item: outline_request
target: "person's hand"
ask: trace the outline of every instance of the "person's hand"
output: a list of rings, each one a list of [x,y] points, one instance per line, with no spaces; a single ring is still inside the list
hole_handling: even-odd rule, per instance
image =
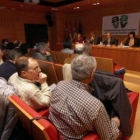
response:
[[[110,120],[112,120],[116,122],[118,127],[120,126],[120,121],[118,117],[114,117]]]
[[[46,54],[48,56],[50,56],[50,52],[47,51]]]
[[[34,82],[37,82],[41,84],[45,83],[47,80],[47,75],[46,75],[42,73],[40,73],[39,78],[39,79]]]

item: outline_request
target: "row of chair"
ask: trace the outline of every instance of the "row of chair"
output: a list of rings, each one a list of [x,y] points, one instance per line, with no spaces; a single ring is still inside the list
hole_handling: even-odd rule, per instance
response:
[[[59,80],[60,81],[63,80],[62,67],[64,65],[60,64],[52,63],[47,61],[39,60],[37,60],[43,73],[47,74],[47,81],[48,85],[50,85],[54,83],[57,84]]]
[[[95,56],[97,63],[97,69],[105,71],[113,74],[113,72],[114,74],[116,70],[117,71],[122,68],[122,67],[118,65],[114,65],[114,63],[113,59],[109,58],[97,57]],[[64,64],[64,60],[69,57],[70,57],[70,54],[62,52],[54,51],[50,51],[51,54],[55,63],[62,64]],[[124,78],[124,74],[119,74],[118,76],[122,79]]]
[[[38,112],[37,112],[29,106],[18,97],[14,95],[11,97],[9,97],[10,102],[11,101],[15,108],[18,115],[22,122],[24,127],[27,131],[33,138],[35,140],[57,140],[58,138],[58,134],[55,127],[47,120],[45,119],[34,120],[32,124],[31,120],[34,118],[41,117],[47,117],[49,113],[49,110],[47,109],[42,110]],[[47,80],[49,85],[56,83],[56,84],[61,80],[63,79],[62,70],[62,66],[61,64],[57,64],[41,60],[38,60],[39,63],[41,68],[42,72],[46,73],[48,77]],[[130,94],[128,94],[129,100],[132,106],[133,110],[131,121],[132,128],[133,128],[135,119],[136,112],[138,100],[139,93],[134,92]],[[89,134],[82,139],[85,140],[100,140],[100,136],[94,133],[91,133]],[[130,139],[124,136],[123,136],[122,140],[127,140]],[[59,136],[59,140],[61,140],[62,139],[60,135]]]

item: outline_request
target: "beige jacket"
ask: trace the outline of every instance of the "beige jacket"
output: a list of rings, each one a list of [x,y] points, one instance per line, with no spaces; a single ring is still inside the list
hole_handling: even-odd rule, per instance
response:
[[[67,63],[63,65],[62,70],[63,75],[63,79],[67,81],[71,81],[72,79],[71,68],[71,64],[67,64]]]
[[[46,107],[48,107],[50,103],[51,92],[49,87],[47,83],[46,82],[42,84],[41,85],[41,89],[38,88],[34,83],[35,82],[19,77],[17,73],[15,73],[9,78],[9,82],[15,84],[18,88],[18,96],[25,102],[29,105],[36,110]],[[44,75],[46,74],[41,73]]]

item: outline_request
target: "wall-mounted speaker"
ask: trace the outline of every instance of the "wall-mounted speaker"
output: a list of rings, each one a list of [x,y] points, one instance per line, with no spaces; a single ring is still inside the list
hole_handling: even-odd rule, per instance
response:
[[[49,14],[45,16],[45,17],[48,22],[48,26],[51,26],[49,27],[53,26],[53,23],[52,14]]]

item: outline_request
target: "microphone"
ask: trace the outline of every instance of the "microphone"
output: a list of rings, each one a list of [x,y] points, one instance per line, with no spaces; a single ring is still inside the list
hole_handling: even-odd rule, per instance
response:
[[[124,39],[121,43],[124,44],[128,38],[128,37]]]
[[[105,39],[104,41],[100,41],[103,43],[107,40],[109,39]]]

